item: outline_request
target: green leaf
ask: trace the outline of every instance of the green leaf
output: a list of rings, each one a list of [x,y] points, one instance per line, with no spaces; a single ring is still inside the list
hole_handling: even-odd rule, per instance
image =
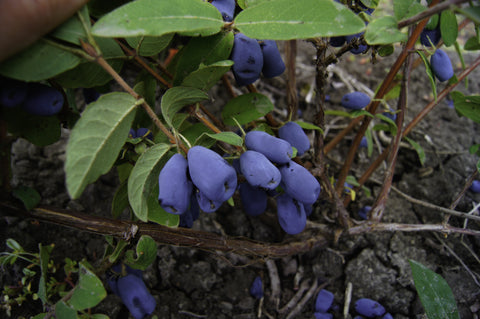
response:
[[[171,214],[167,212],[159,205],[158,200],[158,195],[159,191],[158,184],[157,182],[147,197],[148,220],[155,223],[169,227],[177,227],[179,223],[179,215]]]
[[[390,118],[382,114],[376,114],[375,117],[380,119],[388,124],[388,129],[385,130],[391,132],[392,135],[396,135],[397,131],[397,127],[395,121],[394,121]]]
[[[189,142],[192,145],[200,145],[209,148],[216,143],[215,142],[215,141],[210,138],[199,138],[205,135],[202,134],[206,133],[210,133],[211,132],[209,128],[207,127],[202,123],[196,123],[194,124],[183,131],[181,133]]]
[[[408,18],[413,16],[416,14],[421,12],[427,9],[416,0],[394,0],[393,4],[394,6],[394,14],[396,19],[399,20]]]
[[[207,37],[200,37],[192,38],[184,48],[179,52],[179,59],[176,66],[175,74],[173,84],[176,86],[180,85],[182,82],[188,75],[197,70],[202,66],[208,66],[223,60],[227,60],[233,47],[233,41],[234,37],[232,32],[220,32],[222,33]]]
[[[233,132],[220,132],[222,133],[212,134],[207,134],[210,138],[230,144],[236,146],[242,146],[243,144],[243,138]]]
[[[431,16],[426,26],[424,27],[428,30],[435,30],[433,29],[437,28],[439,21],[439,16],[440,15],[436,14],[432,16]]]
[[[177,32],[194,32],[198,35],[205,36],[214,34],[219,32],[224,24],[220,12],[212,5],[201,0],[175,0],[174,6],[171,1],[145,0],[137,0],[120,7],[99,19],[92,29],[94,35],[106,37],[160,36],[168,33]]]
[[[214,85],[219,81],[223,74],[229,71],[232,65],[233,65],[233,61],[229,60],[221,61],[207,66],[202,66],[197,70],[185,77],[181,85],[187,87],[193,87],[205,91],[207,91]]]
[[[304,129],[313,130],[317,130],[321,132],[323,135],[323,130],[319,127],[311,123],[309,123],[298,120],[294,122],[298,124],[298,125]]]
[[[452,292],[446,281],[442,277],[421,264],[413,260],[409,260],[416,289],[426,313],[429,318],[459,319],[460,318],[455,300]]]
[[[352,118],[355,116],[352,116],[349,112],[337,110],[325,110],[325,115],[338,116],[350,118]]]
[[[415,150],[416,151],[419,158],[419,160],[422,166],[424,165],[426,157],[423,149],[418,143],[411,139],[407,137],[404,137],[405,140],[411,144],[411,145]]]
[[[173,87],[166,91],[161,100],[161,108],[162,114],[165,120],[170,127],[173,127],[173,119],[176,113],[182,108],[187,105],[190,105],[206,99],[208,99],[208,95],[203,91],[195,88],[187,87]]]
[[[480,50],[480,44],[479,40],[477,36],[473,36],[469,38],[464,45],[464,50],[471,51],[473,51]]]
[[[53,248],[53,246],[43,246],[40,242],[39,247],[39,254],[40,260],[41,276],[39,281],[39,285],[37,293],[39,297],[43,304],[44,305],[46,305],[48,301],[47,296],[47,290],[46,286],[47,280],[48,265],[51,252]]]
[[[3,116],[9,124],[8,127],[9,132],[16,136],[23,137],[31,143],[41,147],[55,143],[60,139],[61,133],[61,126],[60,121],[57,116],[38,116],[27,113],[21,108],[3,108]]]
[[[12,195],[16,198],[22,201],[22,202],[27,210],[30,210],[34,208],[40,202],[41,198],[40,194],[33,188],[25,186],[19,186],[12,190]]]
[[[93,182],[102,175],[108,172],[114,163],[128,135],[135,113],[137,102],[133,97],[126,93],[121,93],[115,92],[101,96],[97,101],[90,104],[76,124],[71,133],[67,148],[66,161],[65,165],[67,190],[72,198],[78,198],[88,184]]]
[[[65,51],[42,40],[39,40],[34,44],[0,64],[0,74],[12,78],[25,81],[40,81],[50,78],[75,67],[81,62],[80,58],[72,53]]]
[[[385,57],[390,55],[393,54],[395,49],[393,45],[389,44],[391,45],[384,45],[379,48],[378,51],[377,51],[380,56]]]
[[[80,11],[50,33],[49,36],[59,39],[63,41],[78,45],[81,45],[80,39],[84,40],[86,43],[87,35],[78,15],[79,12],[86,23],[90,23],[90,19],[87,6],[84,6]]]
[[[15,240],[11,238],[8,238],[6,241],[6,246],[15,251],[20,252],[24,252],[24,248]]]
[[[158,185],[158,176],[163,165],[167,161],[163,158],[171,146],[164,144],[156,144],[140,156],[133,169],[128,180],[128,198],[131,206],[136,216],[141,220],[145,222],[148,221],[148,213],[149,209],[147,204],[147,200],[152,190],[157,183]]]
[[[468,118],[475,122],[480,123],[480,96],[463,96],[463,94],[456,94],[452,96],[454,103],[455,109],[459,114]]]
[[[166,34],[162,36],[157,37],[137,36],[139,37],[126,38],[127,43],[133,48],[134,48],[139,55],[144,56],[152,56],[157,54],[164,50],[168,46],[172,39],[175,33],[169,33],[171,34]]]
[[[31,319],[44,319],[45,317],[48,313],[41,313],[36,315]]]
[[[469,148],[469,153],[473,155],[474,154],[480,155],[476,153],[478,152],[480,148],[480,144],[475,144],[473,145]]]
[[[122,240],[119,240],[113,251],[108,258],[108,261],[113,264],[116,263],[117,259],[120,257],[124,250],[124,248],[128,246],[128,242],[124,240],[120,239]]]
[[[375,116],[369,112],[365,110],[361,109],[362,110],[354,110],[350,112],[349,113],[352,118],[354,118],[362,116],[367,116],[372,118]]]
[[[368,44],[372,45],[389,44],[393,43],[407,41],[408,35],[397,29],[398,21],[392,16],[385,16],[374,20],[368,24],[364,37]]]
[[[78,317],[77,315],[77,311],[68,305],[62,300],[61,300],[55,304],[55,318],[60,319],[73,319]]]
[[[139,240],[136,247],[136,257],[134,257],[133,253],[134,252],[130,250],[126,252],[125,256],[126,258],[125,263],[131,267],[135,269],[145,270],[149,265],[153,263],[157,255],[157,245],[155,241],[151,237],[147,235],[142,235]]]
[[[75,68],[58,75],[55,79],[61,85],[66,88],[80,88],[78,87],[88,88],[105,85],[107,83],[112,80],[111,75],[95,62],[85,62],[80,64]],[[119,46],[113,39],[103,38],[96,38],[97,44],[99,45],[102,55],[116,72],[120,72],[123,66],[124,62],[123,58],[124,54],[122,50]]]
[[[431,68],[431,66],[427,58],[423,52],[418,50],[417,52],[420,56],[425,66],[426,72],[427,75],[430,81],[435,101],[437,100],[437,92],[436,88],[435,77]]]
[[[106,297],[107,293],[103,285],[101,280],[89,269],[88,269],[84,263],[80,262],[79,265],[79,280],[70,299],[69,298],[68,303],[75,309],[80,311],[85,309],[94,307],[102,301]]]
[[[128,189],[127,184],[126,182],[122,182],[117,189],[112,200],[112,204],[111,211],[113,217],[118,219],[123,212],[129,205],[128,196]]]
[[[274,106],[268,97],[259,93],[247,93],[232,99],[225,105],[222,111],[222,119],[226,125],[235,126],[236,122],[232,119],[235,118],[240,125],[246,124],[259,118],[267,114],[273,110]]]
[[[455,43],[457,38],[458,32],[458,26],[455,14],[452,10],[446,10],[441,13],[440,18],[440,26],[441,36],[443,41],[446,46],[449,46]]]
[[[235,19],[235,27],[250,38],[279,40],[302,39],[318,37],[326,37],[347,35],[359,33],[364,30],[365,25],[362,19],[357,16],[345,6],[330,0],[272,0],[246,9],[239,13]]]
[[[476,24],[480,24],[480,6],[469,6],[471,7],[461,8],[456,8],[457,11],[464,15],[471,20]]]

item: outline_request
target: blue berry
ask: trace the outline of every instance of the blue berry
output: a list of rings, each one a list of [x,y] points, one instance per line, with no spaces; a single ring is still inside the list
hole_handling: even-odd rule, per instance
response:
[[[187,160],[180,154],[174,154],[167,162],[162,169],[159,175],[159,191],[158,200],[163,209],[169,213],[179,215],[184,213],[189,208],[190,198],[192,191],[192,183],[188,180],[187,173]]]
[[[265,132],[261,131],[251,131],[246,134],[245,139],[245,144],[247,149],[256,151],[261,153],[267,157],[271,161],[278,164],[285,164],[289,162],[291,158],[293,152],[290,143],[282,139],[273,136]]]
[[[26,82],[19,81],[11,79],[4,79],[1,84],[0,91],[0,105],[10,108],[15,107],[23,103],[27,96],[28,86]]]
[[[244,176],[247,180],[250,185],[257,187],[261,187],[267,189],[275,189],[279,184],[281,179],[281,175],[279,170],[262,154],[258,152],[249,150],[243,153],[240,157],[240,165],[241,171]]]
[[[305,168],[295,162],[291,161],[288,163],[280,167],[279,169],[282,176],[282,184],[286,193],[290,195],[293,198],[304,204],[313,204],[317,199],[320,193],[321,189],[320,185],[316,178]]]
[[[443,50],[437,49],[431,57],[430,62],[432,70],[435,75],[440,82],[446,81],[453,77],[454,73],[450,58]]]
[[[328,291],[329,290],[322,289],[318,294],[316,299],[315,306],[315,311],[317,312],[321,312],[325,313],[326,312],[330,309],[332,305],[334,300],[334,296],[332,292]]]
[[[314,315],[315,319],[333,319],[333,314],[320,312],[315,312]]]
[[[136,131],[136,137],[139,138],[146,138],[152,140],[153,140],[153,135],[151,131],[147,128],[138,128]]]
[[[223,202],[224,201],[217,201],[209,199],[207,196],[200,191],[199,190],[196,194],[196,199],[198,203],[200,210],[201,210],[206,213],[210,213],[214,212],[219,209]]]
[[[358,313],[369,318],[373,318],[377,316],[382,316],[385,312],[385,308],[380,304],[378,302],[368,298],[362,298],[357,300],[354,307],[357,312]]]
[[[310,149],[310,142],[308,137],[300,126],[300,125],[294,122],[288,122],[280,128],[278,133],[280,138],[288,141],[291,145],[297,149],[297,155],[301,155]]]
[[[362,92],[354,91],[356,92],[351,92],[346,94],[342,97],[341,104],[344,107],[349,109],[358,110],[365,108],[370,102],[371,101],[370,97],[366,94]]]
[[[306,214],[302,203],[299,202],[287,194],[285,193],[277,197],[277,215],[279,223],[283,230],[287,233],[293,235],[297,234],[304,230],[306,223]]]
[[[474,180],[470,186],[469,188],[472,192],[476,193],[480,193],[480,181],[478,180]]]
[[[368,49],[368,45],[362,44],[360,44],[355,48],[350,49],[350,52],[356,55],[360,54],[364,52]],[[347,43],[349,43],[353,40],[355,39],[359,39],[363,34],[363,33],[364,32],[353,35],[349,35],[345,37]]]
[[[191,197],[190,198],[190,205],[186,212],[180,215],[179,222],[179,227],[190,228],[192,228],[194,221],[198,219],[199,215],[199,206],[198,202],[196,198],[196,194],[192,193]]]
[[[431,43],[433,43],[433,45],[437,45],[441,38],[441,33],[439,28],[434,28],[436,29],[431,30],[424,28],[421,33],[420,36],[420,40],[421,44],[427,46],[427,47],[431,47]]]
[[[231,55],[231,59],[234,63],[232,70],[238,85],[242,86],[250,84],[256,81],[260,76],[263,66],[263,54],[259,43],[254,39],[248,37],[241,33],[239,33],[234,35],[234,43]]]
[[[282,74],[285,70],[285,65],[283,60],[278,49],[276,42],[273,40],[264,40],[260,42],[260,46],[262,50],[263,58],[263,65],[262,72],[265,77],[270,78],[278,76]]]
[[[345,36],[339,36],[335,37],[331,37],[330,40],[330,45],[334,47],[340,47],[344,45],[346,41],[346,40]]]
[[[225,201],[231,197],[235,191],[237,186],[237,176],[234,168],[223,158],[218,154],[213,151],[202,146],[194,146],[189,151],[187,155],[188,166],[191,179],[196,187],[209,199],[215,202],[221,202]]]
[[[262,280],[260,276],[257,276],[252,283],[250,288],[249,291],[250,295],[255,298],[257,299],[261,299],[264,295],[263,288]]]
[[[390,313],[386,313],[382,318],[383,319],[393,319],[393,317]]]
[[[248,215],[253,216],[257,216],[261,214],[266,210],[267,206],[268,195],[265,190],[252,186],[248,183],[242,183],[239,187],[239,191],[243,209]]]
[[[63,106],[64,100],[62,93],[55,89],[49,86],[43,84],[37,83],[30,83],[28,87],[28,93],[26,98],[23,104],[23,109],[27,112],[34,115],[45,116],[51,116],[59,113]]]
[[[155,309],[156,305],[156,301],[149,291],[142,279],[139,278],[133,274],[129,274],[125,276],[118,279],[117,284],[118,294],[127,308],[135,319],[142,319],[146,316],[152,314]]]
[[[366,137],[364,137],[366,136],[362,137],[359,147],[362,148],[367,148],[368,146],[368,142]]]
[[[222,17],[224,21],[229,22],[233,21],[234,14],[235,10],[235,0],[211,0],[211,4],[216,7],[218,11],[222,14]]]
[[[366,220],[368,218],[368,214],[370,211],[372,207],[367,205],[367,206],[362,207],[358,212],[358,214],[362,219]]]

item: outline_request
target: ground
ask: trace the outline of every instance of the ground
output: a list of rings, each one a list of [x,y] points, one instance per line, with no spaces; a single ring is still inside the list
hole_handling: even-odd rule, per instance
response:
[[[342,318],[347,288],[351,285],[350,315],[354,316],[353,301],[364,296],[377,300],[396,318],[422,318],[424,312],[413,284],[408,259],[416,260],[443,276],[452,288],[462,319],[478,318],[480,311],[479,259],[475,253],[479,251],[480,237],[453,235],[445,236],[428,232],[409,232],[393,231],[341,237],[339,241],[303,254],[274,260],[248,259],[236,255],[170,246],[158,246],[158,259],[144,272],[144,279],[157,301],[156,315],[160,318],[255,318],[260,314],[260,318],[313,318],[315,295],[322,286],[335,294],[336,318]],[[415,151],[407,146],[400,149],[393,186],[418,200],[448,208],[475,168],[477,157],[468,153],[469,146],[480,142],[478,136],[479,126],[466,118],[459,117],[446,101],[442,101],[409,136],[425,148],[426,160],[422,167]],[[79,200],[71,200],[65,192],[63,167],[65,144],[69,134],[65,131],[60,142],[40,150],[22,139],[15,142],[13,151],[14,183],[35,187],[42,194],[42,204],[71,209],[107,217],[110,211],[109,204],[116,186],[116,175],[112,171],[88,187]],[[14,238],[27,249],[36,250],[39,243],[46,245],[54,242],[53,258],[60,266],[64,257],[80,260],[84,258],[94,264],[101,258],[105,244],[101,236],[52,225],[9,217],[1,219],[0,248],[5,251],[5,238]],[[349,56],[329,71],[327,94],[331,95],[327,108],[340,110],[338,103],[342,95],[349,91],[347,83],[355,86],[361,83],[374,90],[388,71],[392,58],[381,59],[374,65],[369,64],[369,55]],[[224,205],[221,210],[213,214],[203,214],[195,224],[195,229],[246,237],[269,242],[278,242],[285,238],[277,225],[268,225],[268,219],[248,217],[240,211]],[[406,199],[392,189],[387,204],[384,221],[402,223],[440,223],[443,219],[443,213]],[[297,62],[297,78],[303,117],[307,122],[312,113],[312,105],[305,102],[305,96],[314,80],[314,51],[310,44],[301,42]],[[431,89],[422,64],[411,73],[406,122],[410,121],[431,99]],[[358,208],[373,202],[383,176],[380,168],[366,185],[372,192],[371,198],[362,193],[348,207],[349,214],[359,221]],[[285,104],[284,77],[258,84],[259,91],[270,96],[278,108]],[[128,318],[128,313],[117,296],[109,294],[95,310],[115,318]],[[330,171],[337,174],[354,135],[350,135],[328,155]],[[330,205],[319,201],[309,220],[332,225]],[[359,151],[352,173],[358,178],[378,153],[376,149],[370,158],[364,149]],[[265,297],[261,304],[248,294],[249,286],[258,274],[263,278]],[[41,311],[41,303],[37,301],[24,303],[22,307],[13,311],[12,318],[27,317]],[[456,209],[467,213],[480,199],[480,195],[468,191]],[[1,271],[0,284],[11,284],[18,280],[19,267]],[[468,89],[461,83],[459,90],[474,93],[480,91],[479,70],[470,76]],[[336,134],[345,121],[329,115],[326,120],[329,130],[327,140]],[[221,85],[210,91],[213,107],[220,108],[226,96]],[[294,303],[294,307],[282,308],[298,293],[306,297]],[[464,219],[453,218],[449,221],[453,226],[464,227]],[[448,51],[457,71],[460,64],[455,52]],[[469,220],[468,227],[478,230],[478,223]],[[465,58],[468,65],[476,56],[467,54]],[[279,285],[281,293],[276,300],[274,292]],[[386,147],[381,140],[377,147]],[[438,84],[439,91],[446,85]],[[395,100],[389,104],[395,108]]]

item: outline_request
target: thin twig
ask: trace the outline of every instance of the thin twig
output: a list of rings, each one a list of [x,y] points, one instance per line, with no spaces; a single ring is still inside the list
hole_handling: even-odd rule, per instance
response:
[[[451,0],[449,1],[445,1],[434,6],[412,17],[402,20],[398,22],[398,28],[400,29],[407,26],[414,24],[426,18],[434,15],[440,12],[448,9],[453,6],[471,1],[469,0]]]
[[[287,88],[286,86],[287,94],[287,101],[288,111],[287,120],[294,120],[297,118],[298,102],[297,92],[296,85],[296,67],[297,45],[297,40],[291,40],[286,42],[285,43],[285,47],[287,66]]]
[[[304,293],[309,287],[309,282],[308,280],[304,280],[301,284],[297,292],[296,293],[285,306],[281,308],[278,312],[280,314],[286,313],[288,311],[298,304]]]
[[[313,296],[318,286],[318,284],[317,280],[314,280],[312,285],[305,295],[296,306],[288,315],[286,318],[287,319],[295,318],[298,314],[300,314],[302,310],[305,305]]]
[[[276,265],[275,260],[271,259],[266,260],[266,264],[268,271],[270,279],[270,283],[271,293],[270,297],[273,302],[275,306],[275,309],[278,309],[281,296],[281,289],[277,266]]]

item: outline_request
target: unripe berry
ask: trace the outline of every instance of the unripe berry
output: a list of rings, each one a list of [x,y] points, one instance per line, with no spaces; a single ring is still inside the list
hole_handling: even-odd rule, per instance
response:
[[[245,139],[245,144],[247,149],[256,151],[261,153],[267,157],[271,161],[278,164],[285,164],[289,162],[291,158],[293,152],[290,143],[282,139],[273,136],[265,132],[261,131],[251,131],[246,134]]]
[[[263,55],[259,43],[254,39],[248,37],[241,33],[237,33],[234,37],[234,43],[231,55],[231,59],[234,63],[232,70],[238,85],[242,86],[250,84],[256,81],[260,76],[263,66]]]
[[[49,116],[57,114],[61,110],[63,106],[64,100],[62,93],[52,87],[43,84],[37,83],[30,83],[28,87],[28,93],[26,98],[23,104],[23,109],[27,112],[34,115],[45,116]]]
[[[240,158],[240,165],[241,171],[244,176],[247,180],[249,184],[255,187],[261,187],[267,189],[275,189],[279,184],[281,180],[281,175],[279,170],[262,154],[258,152],[249,150],[243,153]]]
[[[270,78],[278,76],[282,74],[285,70],[285,65],[283,60],[278,49],[276,42],[273,40],[264,40],[260,42],[260,46],[262,51],[263,57],[263,65],[262,72],[265,77]]]
[[[187,160],[180,154],[174,154],[167,162],[162,169],[159,175],[159,191],[158,200],[163,209],[169,213],[178,215],[183,213],[188,209],[192,190],[192,183],[188,180],[187,173]]]
[[[242,183],[239,187],[239,191],[243,209],[248,215],[253,216],[257,216],[261,214],[266,210],[267,206],[268,195],[265,190],[252,186],[248,183]]]
[[[346,94],[342,97],[341,104],[344,107],[349,109],[358,110],[365,108],[370,102],[371,101],[370,97],[366,94],[362,92],[354,91],[356,92],[351,92]]]
[[[304,204],[313,204],[317,199],[320,193],[321,189],[320,185],[316,178],[305,168],[295,162],[291,161],[288,164],[284,165],[279,168],[282,176],[282,182],[285,192],[295,199]]]
[[[432,70],[435,75],[440,82],[446,81],[453,77],[454,73],[450,58],[443,50],[437,49],[431,57],[430,61]]]
[[[279,223],[283,230],[287,233],[293,235],[297,234],[304,230],[306,223],[306,214],[302,203],[298,202],[287,194],[285,193],[277,197],[277,215]]]
[[[211,4],[216,7],[218,11],[222,14],[222,17],[224,21],[229,22],[233,21],[234,14],[235,10],[235,0],[211,0]]]
[[[235,170],[228,162],[215,152],[202,146],[193,146],[188,152],[187,158],[190,176],[193,183],[208,199],[218,202],[223,202],[230,198],[236,190],[237,182],[237,176]]]
[[[278,133],[280,138],[288,141],[291,145],[297,149],[297,154],[300,155],[304,154],[308,150],[310,149],[310,142],[308,137],[303,130],[297,123],[293,122],[288,122],[280,128]]]

